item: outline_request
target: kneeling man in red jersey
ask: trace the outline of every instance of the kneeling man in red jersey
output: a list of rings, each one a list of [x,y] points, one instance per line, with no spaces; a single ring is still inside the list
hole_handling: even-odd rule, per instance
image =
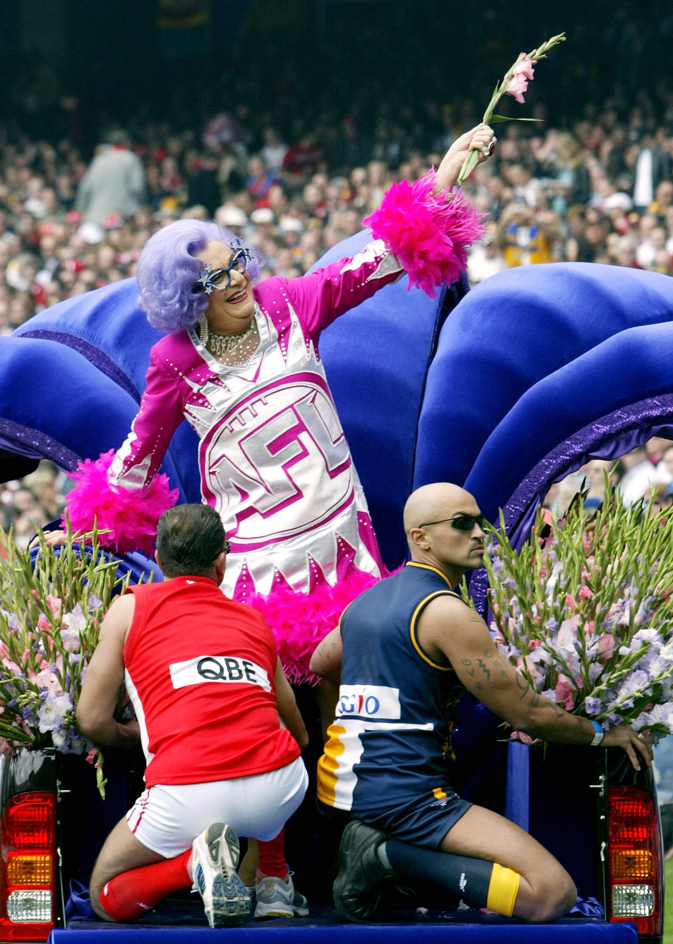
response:
[[[228,548],[219,514],[207,505],[185,504],[167,511],[159,521],[156,556],[166,578],[165,582],[134,587],[113,603],[102,625],[100,639],[87,671],[77,710],[78,728],[99,745],[125,748],[141,742],[146,756],[145,791],[105,841],[91,877],[91,903],[97,914],[108,921],[128,921],[146,913],[171,892],[193,886],[200,892],[210,927],[237,923],[251,910],[250,894],[238,875],[239,834],[266,842],[277,837],[303,798],[309,781],[300,753],[309,738],[277,654],[274,638],[262,616],[249,606],[229,600],[220,590]],[[138,721],[117,722],[114,715],[122,680],[133,703]]]

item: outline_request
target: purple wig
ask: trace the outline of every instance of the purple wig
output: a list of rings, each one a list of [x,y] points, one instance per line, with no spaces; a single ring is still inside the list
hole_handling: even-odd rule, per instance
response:
[[[139,258],[136,276],[140,290],[138,303],[154,328],[169,333],[187,329],[196,324],[209,303],[208,294],[194,291],[193,286],[204,266],[194,255],[205,248],[208,242],[217,241],[229,246],[239,237],[213,222],[206,222],[194,219],[184,219],[172,223],[159,230],[147,241]],[[264,257],[249,246],[251,254],[248,271],[253,283],[258,277]]]

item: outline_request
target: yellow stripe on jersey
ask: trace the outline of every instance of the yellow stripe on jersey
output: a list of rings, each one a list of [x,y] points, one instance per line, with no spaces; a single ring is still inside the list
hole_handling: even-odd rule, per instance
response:
[[[489,886],[487,900],[487,908],[506,916],[512,916],[520,882],[520,875],[513,870],[494,863]]]
[[[437,574],[442,577],[451,591],[455,596],[459,596],[453,590],[450,581],[442,571],[432,565],[427,564],[415,561],[409,561],[405,566],[413,568],[419,568],[429,570]]]
[[[345,747],[339,737],[346,733],[346,729],[341,725],[332,724],[327,729],[328,739],[324,748],[324,752],[317,765],[317,794],[319,799],[327,805],[334,806],[335,800],[335,788],[337,780],[336,770],[339,766],[337,758],[344,753]]]
[[[451,671],[453,666],[443,666],[436,663],[431,660],[421,647],[417,640],[416,633],[416,623],[421,613],[427,604],[436,597],[449,595],[458,596],[452,591],[439,590],[432,593],[421,600],[415,609],[411,618],[409,631],[412,644],[419,656],[427,663],[434,668],[441,671]]]

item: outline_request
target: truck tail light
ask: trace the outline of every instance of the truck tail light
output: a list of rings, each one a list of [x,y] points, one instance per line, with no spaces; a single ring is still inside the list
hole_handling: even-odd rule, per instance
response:
[[[55,922],[56,894],[56,794],[31,792],[14,796],[5,804],[0,821],[1,854],[0,865],[0,939],[7,942],[47,940]]]
[[[663,856],[658,812],[655,797],[643,789],[628,787],[609,787],[608,792],[608,877],[609,883],[607,901],[608,914],[611,921],[630,921],[636,923],[640,935],[661,935],[663,931]]]

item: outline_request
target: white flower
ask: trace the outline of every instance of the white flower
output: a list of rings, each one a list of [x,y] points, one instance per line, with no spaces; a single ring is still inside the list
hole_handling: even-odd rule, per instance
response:
[[[81,604],[78,602],[71,612],[64,615],[62,623],[66,628],[75,632],[79,635],[86,627],[87,623],[87,620],[83,612]]]
[[[575,653],[575,645],[577,638],[577,631],[570,620],[564,620],[557,635],[555,648],[559,650],[563,653]]]
[[[65,717],[67,711],[73,707],[71,698],[68,692],[55,696],[49,694],[40,707],[37,712],[38,720],[38,725],[40,732],[45,733],[49,731],[53,731],[57,728],[62,727]]]

